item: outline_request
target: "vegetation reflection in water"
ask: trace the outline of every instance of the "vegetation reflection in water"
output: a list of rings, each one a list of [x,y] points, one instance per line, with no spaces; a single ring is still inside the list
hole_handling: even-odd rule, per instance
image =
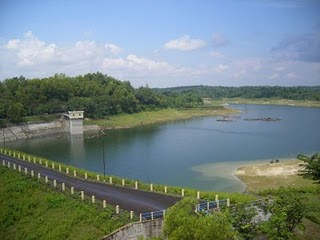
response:
[[[81,168],[103,173],[102,148],[102,139],[105,143],[106,172],[113,175],[150,182],[191,187],[206,190],[229,191],[242,191],[244,187],[232,174],[238,164],[259,159],[288,158],[292,158],[301,153],[310,154],[319,151],[318,138],[320,130],[317,126],[320,116],[320,109],[299,107],[262,105],[234,105],[242,111],[241,117],[234,122],[218,122],[216,117],[206,117],[126,129],[121,129],[107,132],[102,138],[62,138],[51,137],[10,143],[9,147],[18,149]],[[256,118],[259,117],[269,117],[280,118],[281,121],[272,122],[258,121],[244,121],[245,118]],[[215,175],[211,173],[209,178],[206,174],[217,167],[225,164],[231,168],[224,168],[226,174]]]

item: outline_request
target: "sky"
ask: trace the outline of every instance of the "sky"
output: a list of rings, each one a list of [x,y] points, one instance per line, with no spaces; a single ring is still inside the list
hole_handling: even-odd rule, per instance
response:
[[[258,86],[262,85],[293,86],[301,85],[306,86],[320,85],[320,0],[314,0],[156,0],[0,0],[0,80],[13,77],[41,78],[51,76],[58,72],[71,76],[75,76],[98,71],[124,81],[130,81],[133,86],[168,87],[198,85],[221,86]]]

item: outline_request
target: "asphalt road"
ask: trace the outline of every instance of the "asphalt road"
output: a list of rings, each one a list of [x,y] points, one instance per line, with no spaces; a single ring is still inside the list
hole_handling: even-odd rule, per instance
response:
[[[65,183],[65,187],[72,187],[73,185],[75,191],[84,191],[85,195],[92,196],[93,194],[97,200],[106,200],[108,205],[118,205],[122,209],[133,211],[137,214],[139,213],[150,212],[166,209],[176,203],[181,198],[168,195],[161,194],[153,192],[142,191],[129,188],[111,185],[105,183],[93,182],[75,178],[32,163],[16,159],[0,154],[1,163],[2,165],[2,160],[16,164],[18,170],[18,165],[20,165],[22,169],[22,173],[26,167],[29,175],[31,170],[34,170],[35,177],[39,172],[42,177],[47,176],[51,180],[55,179],[58,184]]]

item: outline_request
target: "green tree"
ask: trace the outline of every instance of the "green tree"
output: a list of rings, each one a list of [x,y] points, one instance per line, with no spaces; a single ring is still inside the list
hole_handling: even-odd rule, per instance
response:
[[[302,224],[302,220],[307,214],[309,210],[303,198],[299,195],[293,192],[289,191],[282,190],[278,197],[270,204],[265,206],[265,213],[270,213],[271,215],[268,221],[261,224],[261,228],[262,232],[266,234],[270,239],[293,239],[294,237],[293,230],[297,227],[304,230],[304,225]]]
[[[24,104],[18,103],[14,103],[8,108],[7,113],[7,117],[9,120],[9,121],[17,123],[18,122],[22,122],[25,115],[25,109],[23,105]]]
[[[196,199],[184,198],[178,203],[172,207],[168,210],[165,219],[165,226],[164,230],[165,236],[167,236],[169,240],[212,240],[210,239],[225,240],[236,239],[236,231],[233,230],[231,222],[230,215],[226,212],[219,212],[208,215],[199,215],[194,212],[194,209],[197,203]]]
[[[135,91],[135,96],[142,105],[154,107],[159,107],[160,103],[160,100],[155,91],[148,87],[141,87]]]
[[[300,172],[306,176],[310,176],[314,179],[316,180],[320,180],[320,155],[318,152],[310,157],[303,155],[298,155],[298,159],[304,162],[305,163],[300,165],[305,167],[305,169]]]
[[[231,214],[233,228],[234,227],[244,239],[254,239],[255,235],[256,237],[258,233],[258,226],[253,220],[253,219],[257,214],[257,210],[254,208],[250,206],[246,206],[245,204],[240,204],[236,205],[230,210]]]

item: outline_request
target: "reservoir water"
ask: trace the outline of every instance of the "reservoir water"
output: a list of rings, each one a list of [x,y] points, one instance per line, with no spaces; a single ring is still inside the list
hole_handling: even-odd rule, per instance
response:
[[[320,151],[320,108],[313,108],[286,106],[260,105],[236,105],[232,107],[242,110],[240,117],[231,122],[216,121],[221,117],[205,117],[144,126],[128,129],[110,130],[101,138],[89,138],[85,134],[84,138],[76,138],[51,136],[46,138],[26,140],[8,143],[8,147],[15,148],[60,162],[96,172],[103,173],[103,144],[105,153],[106,173],[132,179],[138,179],[146,182],[191,187],[205,190],[228,191],[244,191],[244,186],[232,173],[241,165],[256,161],[268,161],[272,159],[293,158],[299,153],[310,154]],[[262,118],[264,117],[280,118],[280,121],[245,121],[249,118]]]

